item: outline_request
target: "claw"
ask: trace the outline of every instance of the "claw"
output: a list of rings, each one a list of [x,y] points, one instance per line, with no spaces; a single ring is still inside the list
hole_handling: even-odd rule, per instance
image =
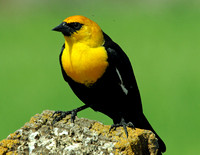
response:
[[[73,124],[76,116],[77,116],[77,112],[78,112],[85,109],[89,107],[89,105],[84,105],[80,107],[72,110],[70,111],[65,111],[67,112],[63,111],[55,111],[52,116],[52,118],[55,114],[59,114],[59,116],[56,116],[53,121],[52,124],[53,125],[57,122],[61,120],[68,115],[71,114],[71,121]]]
[[[121,118],[121,122],[120,123],[111,125],[110,130],[109,128],[109,133],[113,128],[116,129],[118,127],[123,127],[124,130],[127,137],[128,139],[128,134],[127,127],[135,128],[134,127],[134,126],[132,122],[130,122],[126,123],[124,119],[125,118]]]
[[[75,117],[77,113],[74,113],[73,112],[73,110],[71,111],[65,111],[67,112],[63,111],[55,111],[52,116],[52,118],[55,114],[59,114],[59,116],[56,116],[53,121],[52,125],[53,125],[57,122],[61,120],[67,116],[67,115],[71,114],[71,122],[72,120],[74,123]],[[72,112],[74,114],[73,116],[72,114]]]
[[[77,115],[77,110],[72,110],[71,113],[71,123],[74,123],[75,118]]]

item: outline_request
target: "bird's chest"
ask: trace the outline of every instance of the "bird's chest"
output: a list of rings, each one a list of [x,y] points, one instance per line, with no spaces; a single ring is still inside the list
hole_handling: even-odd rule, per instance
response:
[[[88,46],[78,45],[74,45],[70,49],[67,45],[63,51],[61,58],[62,66],[67,75],[75,81],[79,83],[83,84],[87,86],[90,86],[98,80],[104,73],[108,65],[107,58],[107,53],[104,47],[92,48],[86,47]]]

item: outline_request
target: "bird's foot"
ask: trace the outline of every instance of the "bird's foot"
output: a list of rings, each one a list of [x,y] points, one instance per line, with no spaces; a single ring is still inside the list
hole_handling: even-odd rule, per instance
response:
[[[55,111],[52,116],[52,117],[57,114],[58,116],[55,117],[52,124],[53,125],[57,122],[61,120],[68,115],[71,114],[71,122],[74,123],[75,117],[76,117],[78,112],[85,109],[89,107],[89,105],[84,105],[80,107],[72,110],[70,111]]]
[[[67,116],[67,115],[71,114],[71,121],[73,124],[76,116],[77,116],[77,112],[76,109],[69,111],[55,111],[52,116],[53,118],[55,114],[56,115],[54,119],[52,124],[54,125],[55,123],[61,120]]]
[[[125,118],[121,118],[121,122],[120,123],[111,125],[110,130],[109,128],[109,133],[113,128],[116,129],[118,127],[123,127],[126,135],[128,139],[128,134],[127,127],[135,128],[132,122],[130,122],[126,123],[124,119]]]

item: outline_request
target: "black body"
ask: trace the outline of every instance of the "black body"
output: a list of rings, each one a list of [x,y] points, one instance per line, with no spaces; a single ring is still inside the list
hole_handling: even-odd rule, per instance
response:
[[[94,110],[101,112],[105,114],[111,118],[115,124],[120,122],[122,117],[123,117],[126,122],[132,122],[135,127],[138,128],[147,129],[153,131],[158,139],[159,146],[161,152],[165,152],[166,148],[164,143],[156,133],[151,126],[147,120],[143,113],[140,95],[136,81],[131,64],[128,58],[121,48],[115,43],[111,40],[109,36],[104,33],[104,37],[105,41],[104,46],[107,52],[108,56],[108,60],[109,65],[102,77],[97,80],[92,86],[88,87],[82,84],[76,82],[71,79],[65,72],[62,66],[61,59],[62,52],[65,46],[64,44],[60,56],[60,64],[62,69],[62,73],[65,80],[70,86],[73,91],[79,98],[83,102]],[[122,84],[124,88],[122,90]]]

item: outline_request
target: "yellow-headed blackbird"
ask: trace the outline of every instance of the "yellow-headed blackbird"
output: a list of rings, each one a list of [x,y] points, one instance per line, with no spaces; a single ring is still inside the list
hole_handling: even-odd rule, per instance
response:
[[[143,113],[140,95],[131,64],[127,56],[120,47],[119,45],[112,41],[110,37],[102,31],[100,27],[93,21],[83,16],[78,15],[66,18],[62,23],[53,29],[55,31],[59,31],[64,35],[65,41],[60,54],[60,63],[62,72],[64,79],[69,85],[78,98],[85,103],[85,105],[74,110],[65,112],[63,111],[57,111],[53,114],[61,114],[54,118],[54,123],[65,117],[66,115],[71,114],[71,119],[73,123],[77,112],[89,107],[96,111],[102,112],[111,118],[114,123],[110,128],[115,128],[119,126],[123,126],[128,137],[126,126],[136,127],[153,131],[158,139],[159,147],[160,152],[165,152],[166,148],[165,144],[152,128]]]

